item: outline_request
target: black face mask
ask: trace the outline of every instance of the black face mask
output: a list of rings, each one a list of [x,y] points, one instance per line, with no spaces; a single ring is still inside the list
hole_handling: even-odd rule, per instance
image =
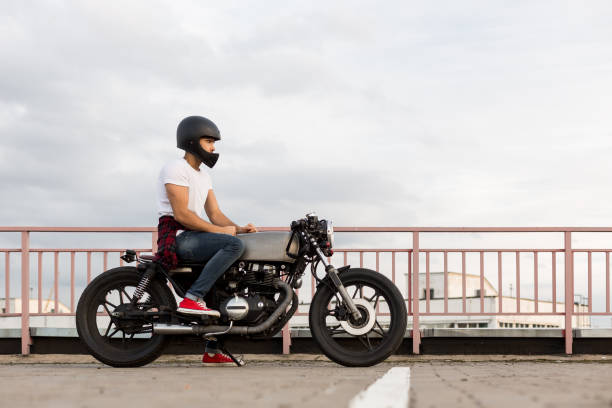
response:
[[[210,168],[213,168],[217,161],[218,161],[219,155],[220,154],[214,153],[208,153],[210,152],[203,151],[202,155],[198,156],[198,157],[204,164]]]
[[[207,166],[210,168],[213,168],[219,158],[219,154],[215,153],[210,153],[205,150],[198,144],[191,142],[190,145],[191,149],[188,151],[193,154]]]

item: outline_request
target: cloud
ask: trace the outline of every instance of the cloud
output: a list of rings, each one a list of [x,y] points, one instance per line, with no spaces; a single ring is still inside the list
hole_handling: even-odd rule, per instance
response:
[[[18,3],[3,4],[0,20],[0,170],[4,198],[0,206],[0,224],[83,225],[155,225],[155,181],[161,165],[178,154],[174,146],[174,127],[184,115],[205,113],[222,127],[221,160],[212,173],[218,195],[232,217],[263,223],[283,224],[314,208],[346,225],[494,225],[574,223],[607,224],[608,216],[600,203],[607,199],[607,156],[612,125],[608,112],[612,83],[606,74],[610,61],[609,4],[597,3],[598,14],[574,5],[569,9],[521,2],[498,6],[447,2],[446,6],[358,3],[287,5],[278,2],[252,8],[235,3],[203,7],[200,3],[155,1],[118,6],[100,3],[43,2],[34,7]]]
[[[122,3],[45,1],[35,3],[3,2],[0,9],[0,225],[154,226],[156,221],[155,182],[162,163],[181,155],[175,147],[175,126],[185,115],[204,114],[219,124],[224,139],[217,145],[222,159],[211,173],[221,207],[236,222],[283,226],[312,209],[341,226],[481,226],[610,225],[608,203],[612,122],[608,107],[612,105],[612,48],[611,3],[604,1],[583,3],[446,1],[433,3],[379,2],[224,2],[216,4],[154,0]],[[351,245],[408,245],[405,234],[343,238]],[[16,234],[1,234],[0,242],[19,238]],[[48,244],[56,238],[46,236],[35,243]]]

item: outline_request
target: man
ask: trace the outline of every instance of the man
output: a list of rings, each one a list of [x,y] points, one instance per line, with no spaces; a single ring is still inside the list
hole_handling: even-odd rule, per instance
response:
[[[159,234],[162,244],[157,255],[160,262],[167,267],[175,266],[178,258],[191,261],[207,261],[198,278],[188,290],[184,299],[180,302],[177,312],[190,315],[206,315],[219,317],[221,313],[207,307],[203,299],[215,282],[244,252],[244,244],[235,234],[257,232],[256,227],[250,223],[242,227],[231,221],[220,209],[214,193],[210,176],[205,170],[200,168],[202,163],[212,169],[220,156],[215,152],[215,142],[221,139],[217,126],[209,119],[199,116],[190,116],[180,122],[177,129],[177,147],[185,151],[184,157],[167,163],[160,172],[158,183],[158,213],[160,217]],[[216,350],[213,344],[208,344],[202,362],[215,364],[232,363],[231,359]],[[210,222],[203,219],[200,215],[204,209]]]

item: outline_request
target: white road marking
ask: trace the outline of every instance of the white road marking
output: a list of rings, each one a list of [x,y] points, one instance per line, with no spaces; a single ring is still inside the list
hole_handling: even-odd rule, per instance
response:
[[[410,367],[393,367],[380,378],[352,399],[349,404],[349,408],[407,408],[409,403],[410,375]]]

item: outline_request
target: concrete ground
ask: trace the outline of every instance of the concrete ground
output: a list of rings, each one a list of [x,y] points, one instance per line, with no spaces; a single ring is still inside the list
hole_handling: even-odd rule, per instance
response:
[[[317,355],[247,355],[248,366],[242,367],[208,368],[200,366],[198,356],[166,356],[144,368],[116,369],[99,364],[89,356],[67,355],[34,355],[30,356],[0,356],[0,407],[102,407],[131,405],[152,407],[213,405],[218,407],[235,406],[290,408],[330,406],[346,407],[357,394],[379,379],[393,366],[410,367],[410,383],[396,392],[409,392],[409,407],[522,407],[612,407],[612,357],[599,355],[581,356],[394,356],[389,361],[370,368],[343,368]]]

